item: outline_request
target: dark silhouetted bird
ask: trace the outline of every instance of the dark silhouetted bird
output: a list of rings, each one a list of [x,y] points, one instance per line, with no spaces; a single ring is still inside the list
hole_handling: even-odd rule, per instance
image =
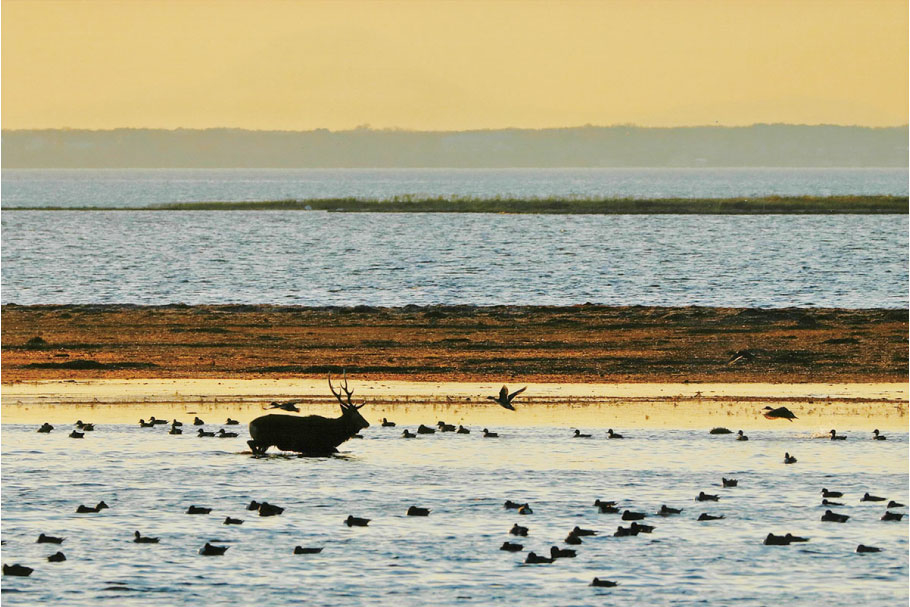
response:
[[[302,402],[301,400],[289,400],[281,402],[275,401],[271,402],[267,409],[281,409],[290,412],[299,412],[300,410],[296,405]]]
[[[885,501],[887,498],[871,495],[867,491],[860,501],[863,502],[869,501],[876,502]]]
[[[345,524],[349,527],[358,526],[363,527],[367,526],[371,519],[360,518],[349,515],[345,521]]]
[[[534,552],[530,552],[527,556],[525,562],[527,564],[549,564],[554,562],[554,558],[545,557],[536,555]]]
[[[835,429],[831,429],[829,433],[830,435],[830,440],[846,440],[846,436],[838,436]]]
[[[881,552],[881,549],[877,547],[862,545],[864,544],[860,544],[856,549],[856,553],[874,553]]]
[[[793,464],[798,462],[796,461],[798,461],[796,457],[792,456],[787,452],[785,454],[784,463],[787,464]]]
[[[198,507],[191,505],[186,512],[186,514],[197,515],[195,514],[205,515],[209,514],[213,508]]]
[[[54,428],[53,426],[46,422],[42,424],[42,426],[36,431],[39,433],[50,433]]]
[[[239,525],[243,524],[243,520],[229,517],[226,517],[224,521],[223,522],[224,525]]]
[[[30,575],[34,570],[31,568],[17,564],[10,565],[4,564],[3,567],[3,575],[16,576],[26,577]]]
[[[429,515],[431,509],[414,506],[410,506],[407,511],[407,516],[420,516],[425,517]]]
[[[303,547],[298,545],[294,547],[293,554],[297,555],[302,554],[317,554],[323,552],[323,547]]]
[[[835,513],[829,510],[826,510],[825,514],[821,516],[821,521],[830,522],[835,522],[842,523],[846,522],[849,518],[849,516]]]
[[[67,560],[63,552],[59,551],[54,554],[47,557],[48,562],[62,562]]]
[[[498,397],[494,396],[488,396],[487,399],[495,401],[501,406],[511,411],[515,411],[512,402],[516,396],[525,391],[528,387],[524,387],[510,394],[508,391],[507,386],[503,385],[499,393]]]
[[[786,419],[792,422],[793,419],[798,419],[788,408],[784,407],[773,408],[769,406],[763,407],[763,414],[766,419]]]
[[[608,439],[624,439],[623,435],[616,433],[611,429],[608,429]]]
[[[517,552],[523,550],[523,545],[506,541],[501,545],[500,550],[512,552]]]
[[[142,537],[139,531],[134,531],[134,538],[133,543],[146,543],[150,544],[155,543],[155,544],[159,543],[159,538],[149,537]]]
[[[616,587],[619,583],[612,581],[606,579],[602,580],[596,577],[595,577],[589,586],[596,587]]]
[[[874,431],[873,429],[873,439],[876,440],[886,440],[886,436],[880,434],[879,430],[875,429]]]
[[[198,550],[200,555],[208,556],[212,556],[223,555],[230,546],[214,546],[207,542],[202,549]]]

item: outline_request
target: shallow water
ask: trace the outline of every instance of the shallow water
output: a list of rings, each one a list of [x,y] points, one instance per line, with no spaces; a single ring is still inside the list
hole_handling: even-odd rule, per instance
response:
[[[410,440],[399,439],[400,429],[369,428],[364,439],[347,442],[340,457],[321,459],[287,457],[251,458],[245,450],[246,427],[237,439],[201,439],[191,435],[169,436],[164,428],[141,429],[133,425],[103,425],[80,441],[67,438],[68,426],[40,436],[33,425],[3,425],[2,505],[3,561],[35,567],[31,578],[3,578],[4,603],[90,605],[109,599],[117,604],[205,604],[556,605],[686,605],[693,604],[894,605],[908,602],[908,524],[880,522],[883,505],[858,502],[865,491],[908,503],[907,434],[889,434],[888,441],[874,442],[858,435],[837,443],[792,430],[754,431],[745,443],[699,431],[619,429],[627,439],[609,442],[598,428],[593,439],[572,439],[567,427],[499,427],[500,439],[442,434]],[[663,504],[686,509],[681,516],[667,518],[648,516],[654,534],[612,538],[619,516],[598,514],[591,504],[595,498],[619,500],[622,506],[652,514]],[[521,564],[527,551],[545,552],[577,524],[601,532],[578,547],[579,557],[537,567]],[[846,524],[821,523],[820,488],[844,491],[842,512],[852,516]],[[33,543],[40,532],[67,537],[61,548],[69,560],[55,565],[44,560],[59,547]],[[252,498],[288,508],[282,516],[258,519],[244,509]],[[766,548],[760,543],[768,532],[809,536],[810,543]],[[206,540],[231,546],[224,557],[203,557],[196,553]],[[75,515],[75,507],[103,499],[112,507],[100,514]],[[523,517],[501,507],[506,499],[531,503],[535,514]],[[129,540],[134,530],[162,538],[159,545],[136,545]],[[348,513],[373,519],[368,528],[347,528],[342,522]],[[403,516],[412,503],[434,510],[428,519]],[[531,527],[530,537],[517,540],[506,532],[516,522]],[[326,547],[321,555],[293,556],[294,545]],[[588,588],[593,576],[619,581],[616,589]],[[190,503],[215,508],[208,517],[183,514]],[[525,551],[514,555],[497,549],[506,540],[524,543]],[[726,515],[726,520],[702,523],[694,520],[701,511]],[[719,503],[695,503],[699,491],[721,494]],[[859,542],[883,548],[881,554],[855,554]],[[787,467],[781,462],[784,450],[796,454],[800,463]],[[721,476],[738,478],[739,488],[721,489]],[[227,515],[246,520],[239,528],[221,525]]]

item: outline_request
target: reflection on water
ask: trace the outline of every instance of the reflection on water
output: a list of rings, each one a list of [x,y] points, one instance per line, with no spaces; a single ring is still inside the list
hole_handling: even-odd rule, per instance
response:
[[[251,458],[245,451],[246,427],[237,439],[201,439],[191,435],[169,436],[165,427],[141,429],[136,425],[100,425],[82,441],[66,438],[70,426],[40,436],[33,425],[3,425],[2,511],[3,561],[36,567],[31,578],[4,578],[4,602],[10,605],[58,604],[89,605],[111,597],[118,605],[202,603],[206,604],[555,605],[785,604],[872,605],[908,602],[908,522],[882,523],[883,505],[858,502],[864,491],[908,503],[907,433],[894,433],[878,442],[856,436],[839,443],[788,430],[752,431],[748,443],[699,431],[617,428],[627,439],[608,441],[602,429],[593,429],[594,439],[572,439],[568,428],[496,426],[500,439],[483,439],[475,425],[471,435],[440,434],[402,441],[399,428],[372,427],[343,447],[345,457],[322,459],[287,457]],[[654,534],[612,538],[619,517],[599,514],[591,505],[595,498],[618,500],[623,507],[653,513],[663,504],[686,509],[678,518],[648,517]],[[576,524],[601,532],[578,547],[579,556],[547,566],[522,566],[527,550],[542,553],[560,542]],[[821,523],[821,487],[844,492],[842,512],[852,516],[847,524]],[[515,521],[531,528],[523,553],[511,554],[498,550]],[[64,536],[65,563],[49,564],[44,558],[58,549],[33,543],[40,532]],[[779,548],[760,545],[766,533],[808,535],[810,543]],[[282,516],[260,519],[244,509],[252,498],[288,508]],[[196,553],[204,543],[215,539],[231,547],[223,557],[205,558]],[[506,499],[531,502],[535,514],[521,517],[501,506]],[[75,507],[104,499],[112,508],[96,515],[75,515]],[[129,541],[135,530],[162,538],[159,545],[138,545]],[[368,528],[348,528],[341,523],[348,514],[373,519]],[[586,586],[594,576],[620,581],[616,589],[594,589]],[[319,555],[292,556],[294,545],[326,547]],[[405,517],[410,504],[432,508],[429,518]],[[214,508],[210,516],[185,516],[189,504]],[[699,490],[722,495],[719,503],[695,503]],[[855,555],[859,542],[883,548],[881,554]],[[701,512],[726,515],[725,520],[701,524],[695,520]],[[720,476],[739,478],[739,488],[721,489]],[[800,463],[787,467],[780,461],[785,450],[797,455]],[[245,519],[243,526],[222,526],[225,515]]]

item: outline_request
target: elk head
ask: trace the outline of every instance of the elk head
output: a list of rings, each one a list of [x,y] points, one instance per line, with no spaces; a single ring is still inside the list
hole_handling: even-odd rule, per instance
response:
[[[328,381],[330,389],[335,397],[339,402],[342,413],[342,418],[358,431],[369,427],[370,425],[359,411],[366,403],[355,405],[352,400],[353,390],[348,388],[348,383],[346,377],[346,372],[343,372],[343,383],[340,390],[336,392],[332,384],[330,374],[328,376]],[[346,397],[342,399],[342,389]]]

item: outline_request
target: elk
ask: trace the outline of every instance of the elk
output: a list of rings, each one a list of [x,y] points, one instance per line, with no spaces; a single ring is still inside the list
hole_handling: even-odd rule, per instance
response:
[[[327,379],[331,392],[339,402],[341,409],[341,416],[336,418],[328,418],[316,415],[302,417],[280,414],[271,414],[258,417],[251,422],[249,428],[251,439],[248,443],[254,455],[263,455],[270,446],[275,446],[282,451],[294,451],[306,456],[326,456],[336,453],[339,445],[370,425],[361,415],[359,411],[365,404],[355,405],[352,400],[353,390],[349,389],[345,373],[341,390],[336,392],[332,384],[330,374]],[[341,397],[344,390],[345,398]]]

